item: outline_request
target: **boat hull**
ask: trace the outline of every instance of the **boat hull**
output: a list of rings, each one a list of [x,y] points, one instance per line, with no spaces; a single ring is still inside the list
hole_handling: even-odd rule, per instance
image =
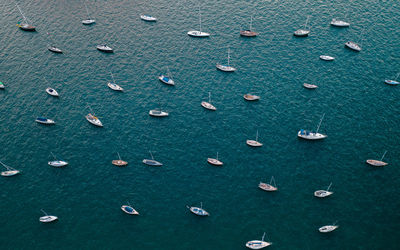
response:
[[[63,53],[62,50],[55,47],[48,47],[48,50],[54,53],[61,54]]]
[[[69,162],[61,161],[50,161],[49,160],[48,165],[55,167],[63,167],[69,164],[67,163]]]
[[[222,166],[223,164],[224,163],[216,159],[212,158],[208,158],[207,161],[209,164],[216,166]]]
[[[278,187],[275,187],[267,183],[260,183],[258,187],[263,190],[266,191],[271,192],[279,190],[276,188]]]
[[[153,166],[162,166],[163,164],[157,161],[148,159],[144,159],[142,162],[146,165]]]
[[[320,198],[324,198],[333,194],[334,193],[329,191],[323,190],[318,190],[314,192],[314,196]]]
[[[113,165],[121,167],[128,165],[128,162],[121,160],[113,160],[112,163]]]
[[[319,228],[319,232],[324,233],[328,233],[333,231],[337,229],[339,227],[337,226],[331,225],[327,225]]]
[[[132,207],[127,205],[123,205],[122,207],[121,205],[121,210],[126,213],[132,215],[139,215],[139,213]]]
[[[256,37],[259,33],[253,31],[245,30],[244,31],[240,31],[240,36],[245,37]]]
[[[39,221],[43,223],[47,223],[56,221],[57,219],[58,221],[58,217],[57,216],[45,215],[47,216],[43,216],[39,218]]]
[[[306,30],[298,30],[294,32],[293,35],[297,37],[307,37],[309,35],[310,31]]]
[[[82,24],[85,25],[90,25],[95,23],[95,20],[93,19],[89,19],[85,20],[82,20]]]
[[[269,246],[270,244],[271,246],[271,243],[259,240],[252,240],[254,241],[250,241],[246,243],[246,247],[252,249],[261,249]]]
[[[232,72],[236,71],[236,68],[229,66],[218,64],[217,63],[216,68],[219,70],[225,72]]]
[[[246,94],[242,97],[247,101],[257,101],[261,98],[259,96],[248,94]]]
[[[192,37],[196,37],[201,38],[209,37],[210,35],[209,33],[198,31],[189,31],[187,34]]]
[[[392,80],[385,80],[384,82],[389,85],[399,85],[400,83],[400,82],[399,82]]]
[[[358,45],[352,42],[346,42],[345,45],[345,47],[349,49],[354,51],[359,52],[361,51],[361,47]]]
[[[217,111],[216,110],[215,106],[214,106],[211,104],[207,102],[203,102],[205,101],[201,102],[201,106],[205,108],[206,109],[213,111]]]
[[[369,159],[365,162],[368,164],[372,166],[378,167],[382,167],[388,165],[388,163],[382,161]]]
[[[1,172],[1,176],[8,177],[16,175],[20,173],[20,171],[16,170],[9,170]]]
[[[26,24],[23,24],[18,26],[21,30],[26,31],[32,32],[36,31],[36,30],[35,26],[30,25]]]
[[[248,146],[255,147],[261,147],[263,144],[257,141],[253,140],[247,140],[246,143]]]

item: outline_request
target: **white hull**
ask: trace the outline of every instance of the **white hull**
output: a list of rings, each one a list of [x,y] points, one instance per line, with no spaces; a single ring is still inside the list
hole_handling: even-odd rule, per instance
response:
[[[95,20],[93,19],[85,19],[87,20],[82,20],[82,24],[87,25],[89,25],[95,23]]]
[[[382,167],[388,165],[388,163],[382,161],[369,159],[366,162],[367,164],[378,167]]]
[[[68,165],[68,162],[56,160],[57,161],[50,161],[49,160],[48,165],[55,167],[62,167]]]
[[[259,240],[253,240],[251,241],[250,241],[246,243],[246,247],[252,249],[261,249],[267,247],[272,244],[269,242],[267,242]]]
[[[294,36],[303,37],[309,36],[307,35],[311,32],[309,30],[305,30],[299,29],[298,31],[297,29],[294,33]]]
[[[265,191],[269,191],[269,192],[273,191],[277,191],[278,190],[277,187],[275,187],[267,183],[264,183],[260,182],[258,186],[261,189]]]
[[[216,111],[216,108],[211,104],[207,102],[203,101],[202,103],[201,101],[201,106],[202,106],[207,109],[209,110]]]
[[[236,71],[236,68],[230,66],[218,64],[216,66],[218,70],[226,72],[232,72]]]
[[[103,127],[103,125],[101,121],[96,117],[91,114],[89,114],[84,117],[88,120],[87,121],[94,125],[99,127]]]
[[[212,165],[218,166],[222,166],[223,164],[224,163],[216,159],[212,158],[207,158],[207,162]]]
[[[112,83],[109,82],[107,85],[109,88],[115,91],[123,91],[123,88],[116,84]]]
[[[208,212],[201,208],[197,207],[190,207],[189,210],[194,214],[200,216],[208,216],[209,214]]]
[[[327,225],[319,228],[319,232],[324,233],[332,232],[333,231],[338,228],[338,226],[332,225]]]
[[[252,147],[261,147],[263,144],[257,141],[253,140],[246,140],[246,144]]]
[[[345,45],[347,47],[350,49],[351,49],[358,52],[361,51],[361,47],[355,43],[350,41],[348,42],[346,42]]]
[[[304,82],[303,87],[304,87],[308,89],[315,89],[319,87],[316,85],[305,83]]]
[[[325,55],[321,55],[320,58],[322,60],[328,61],[332,61],[336,58],[329,56]]]
[[[164,75],[162,75],[158,77],[159,80],[165,84],[173,86],[174,85],[174,81],[170,78],[166,78],[168,79],[167,81],[164,77]]]
[[[62,50],[53,46],[49,46],[51,47],[48,47],[48,50],[55,53],[63,53]]]
[[[0,89],[4,89],[5,88],[4,84],[1,83],[0,85]]]
[[[314,192],[314,196],[319,198],[323,198],[329,196],[333,194],[334,193],[326,190],[318,190]]]
[[[49,95],[56,97],[60,97],[59,96],[58,92],[54,89],[50,88],[47,88],[46,91]]]
[[[260,97],[255,95],[247,94],[246,93],[243,97],[245,100],[250,101],[256,101],[260,99]]]
[[[163,111],[157,110],[150,110],[149,113],[150,116],[157,117],[165,117],[169,115],[169,113]]]
[[[330,24],[333,26],[340,27],[349,27],[350,25],[349,23],[342,21],[334,19],[333,18]]]
[[[58,219],[58,217],[57,216],[45,215],[47,216],[43,216],[39,218],[39,221],[45,223],[53,222],[54,221]]]
[[[45,121],[37,119],[35,121],[38,123],[48,125],[53,125],[56,123],[54,121],[50,119],[46,119]]]
[[[110,47],[105,45],[99,45],[95,47],[100,51],[108,53],[112,53],[113,51],[114,50]]]
[[[327,137],[328,136],[323,134],[312,132],[307,132],[301,133],[301,131],[298,132],[298,137],[303,139],[310,140],[318,140],[323,139]]]
[[[157,18],[147,15],[141,15],[140,18],[145,21],[149,22],[153,22],[157,21]]]
[[[209,37],[210,35],[209,33],[198,31],[189,31],[187,34],[190,36],[195,37],[199,37],[201,38],[205,37]]]
[[[139,213],[132,207],[127,205],[123,205],[122,207],[121,205],[121,210],[128,214],[133,215],[139,215]]]
[[[5,171],[1,172],[1,176],[8,177],[16,175],[20,173],[20,171],[16,170],[7,170],[9,171]]]

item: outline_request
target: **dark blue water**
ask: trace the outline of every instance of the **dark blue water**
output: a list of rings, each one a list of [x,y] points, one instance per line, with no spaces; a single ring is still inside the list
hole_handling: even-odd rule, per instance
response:
[[[37,33],[22,32],[15,25],[23,20],[13,1],[1,1],[0,78],[7,88],[0,93],[1,107],[0,160],[23,172],[18,176],[0,179],[0,248],[8,249],[244,249],[247,241],[261,238],[264,231],[276,249],[397,249],[400,243],[399,142],[400,88],[384,85],[384,78],[394,78],[400,70],[399,1],[206,1],[201,3],[203,31],[212,33],[209,39],[197,39],[187,36],[187,31],[198,28],[198,1],[90,1],[86,3],[97,24],[87,27],[80,23],[87,15],[82,1],[17,1],[23,12],[37,27]],[[300,141],[295,134],[300,129],[315,129],[324,112],[325,116],[320,131],[329,137],[319,142]],[[228,46],[231,51],[231,65],[238,69],[236,73],[228,74],[215,70],[215,63],[225,63]],[[258,181],[268,181],[273,174],[280,191],[268,194],[258,189]],[[252,27],[261,34],[253,39],[240,38],[239,31],[248,27],[251,15],[255,16]],[[366,166],[365,159],[379,159],[386,149],[388,166],[378,169]],[[48,166],[50,151],[69,162],[67,167],[58,169]],[[90,108],[101,118],[105,128],[94,127],[84,119]],[[189,212],[185,205],[200,205],[211,214],[206,218],[199,218]],[[311,33],[308,38],[294,38],[292,33],[305,24],[308,15]],[[175,87],[164,86],[156,78],[167,71],[168,66],[176,83]],[[40,208],[60,218],[55,224],[41,224],[38,220],[41,215]],[[312,196],[315,190],[326,188],[332,182],[333,196],[321,200]],[[319,227],[336,221],[341,227],[327,236],[318,232]],[[148,110],[160,107],[171,114],[166,119],[150,118]],[[149,157],[149,149],[163,166],[156,169],[142,164],[142,160]],[[123,213],[119,207],[129,201],[141,215],[133,217]],[[330,20],[335,17],[352,23],[348,29],[329,27]],[[113,92],[105,85],[111,80],[110,71],[114,74],[116,83],[125,89],[124,93]],[[56,120],[56,126],[48,127],[33,122],[38,115]],[[208,91],[218,111],[210,113],[199,105],[208,98]],[[359,43],[363,50],[358,54],[343,47],[348,39]],[[50,39],[66,53],[57,56],[46,49]],[[262,148],[250,148],[245,143],[246,139],[254,139],[257,129]],[[213,167],[206,163],[207,157],[215,157],[217,151],[224,167]],[[113,55],[96,51],[96,45],[106,43],[116,51]],[[249,92],[262,96],[258,103],[245,102],[242,95]],[[125,169],[110,164],[118,155],[130,163]],[[159,18],[157,23],[144,23],[139,17],[143,12]],[[58,100],[45,93],[49,85],[60,93]],[[311,91],[301,87],[304,82],[319,85],[318,89]],[[318,58],[322,54],[334,56],[336,61],[326,62]]]

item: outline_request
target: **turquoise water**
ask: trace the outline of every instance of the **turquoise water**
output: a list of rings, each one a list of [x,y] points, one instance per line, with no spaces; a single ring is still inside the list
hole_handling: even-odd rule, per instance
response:
[[[85,27],[80,23],[87,15],[82,1],[19,1],[20,7],[38,29],[35,33],[22,32],[15,25],[22,19],[13,1],[1,2],[0,79],[7,87],[1,94],[1,161],[22,171],[19,176],[0,179],[0,248],[6,249],[244,249],[247,241],[260,238],[265,231],[274,249],[398,249],[400,242],[400,195],[397,189],[400,184],[398,144],[400,133],[398,124],[400,88],[383,84],[385,78],[394,78],[400,69],[399,1],[212,1],[202,2],[203,31],[212,33],[209,39],[195,39],[186,35],[187,31],[198,28],[197,1],[90,1],[87,6],[97,24]],[[328,134],[327,140],[316,142],[300,141],[295,134],[300,128],[315,129],[323,113],[327,114],[319,131]],[[226,62],[228,46],[231,51],[231,65],[239,69],[229,75],[216,70],[215,63]],[[268,194],[258,189],[258,181],[268,181],[273,174],[280,191]],[[379,170],[364,164],[367,158],[379,158],[386,149],[388,166]],[[250,14],[254,16],[253,27],[261,34],[255,39],[240,38],[239,31],[249,26]],[[210,214],[209,218],[199,218],[189,213],[185,205],[199,205],[200,201]],[[58,169],[47,166],[51,152],[70,162],[66,168]],[[163,86],[156,78],[168,68],[174,77],[176,87]],[[100,118],[105,128],[97,128],[88,123],[83,116],[90,112],[89,105]],[[321,201],[313,196],[314,190],[326,188],[331,181],[334,195]],[[304,25],[308,15],[311,32],[308,38],[295,38],[291,33]],[[149,156],[149,149],[165,166],[153,169],[140,163]],[[40,224],[41,208],[59,217],[59,221],[52,224]],[[320,234],[317,228],[336,221],[341,227],[329,235]],[[150,117],[148,111],[160,106],[171,115],[161,120]],[[45,32],[51,33],[54,43],[66,53],[59,55],[47,51],[48,37]],[[329,21],[335,17],[349,21],[351,26],[345,29],[329,27]],[[140,212],[141,216],[131,217],[119,209],[128,201]],[[126,168],[118,168],[110,164],[118,151],[129,164]],[[56,126],[46,127],[33,122],[38,115],[56,120]],[[245,143],[246,139],[253,139],[258,129],[263,148],[250,148]],[[210,113],[199,105],[208,98],[208,91],[218,111]],[[124,93],[113,92],[105,84],[111,80],[110,69]],[[359,54],[343,47],[348,39],[360,43],[363,49]],[[258,103],[246,103],[241,96],[249,91],[262,97]],[[224,166],[219,168],[208,165],[205,158],[215,157],[217,150]],[[94,48],[103,42],[114,48],[115,54],[103,54]],[[139,19],[141,12],[158,17],[158,23],[146,23]],[[61,94],[58,99],[47,95],[44,89],[51,86]],[[301,87],[304,82],[319,85],[318,90],[310,91]],[[318,58],[322,54],[336,56],[335,62],[325,62]]]

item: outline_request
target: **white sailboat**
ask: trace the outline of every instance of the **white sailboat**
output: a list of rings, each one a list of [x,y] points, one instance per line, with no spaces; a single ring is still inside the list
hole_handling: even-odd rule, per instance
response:
[[[103,45],[98,45],[96,46],[97,50],[101,51],[102,52],[109,53],[113,53],[113,49],[105,44],[101,44]]]
[[[323,233],[327,233],[331,232],[335,230],[340,226],[335,224],[337,223],[336,222],[331,225],[327,225],[323,226],[318,229],[319,231],[319,232]]]
[[[277,191],[278,189],[276,184],[275,181],[274,177],[272,176],[269,184],[267,183],[260,182],[258,186],[261,189],[265,191],[269,191],[269,192],[273,191]]]
[[[112,77],[113,82],[112,83],[110,82],[107,83],[107,86],[111,89],[115,91],[123,91],[123,88],[116,84],[115,81],[115,80],[111,71],[110,72],[110,73]]]
[[[68,162],[61,160],[57,160],[56,156],[51,152],[51,156],[52,155],[54,159],[53,161],[49,161],[48,164],[49,165],[55,167],[62,167],[68,165]]]
[[[94,115],[94,113],[90,107],[89,108],[91,111],[92,112],[85,116],[85,117],[89,123],[93,124],[94,125],[99,127],[103,127],[103,125],[99,118]]]
[[[89,25],[95,23],[95,20],[90,18],[89,12],[87,6],[85,2],[84,3],[87,14],[87,16],[88,18],[84,20],[82,20],[82,24],[85,25]]]
[[[335,58],[331,56],[325,55],[321,55],[320,58],[321,60],[328,61],[333,61]]]
[[[398,73],[394,80],[386,79],[384,82],[389,85],[400,85],[400,82],[397,81],[398,77],[399,77],[400,73]]]
[[[187,206],[188,209],[194,214],[200,216],[209,216],[209,213],[205,210],[202,208],[202,201],[201,203],[201,207],[190,206],[192,207]]]
[[[258,131],[257,129],[256,135],[256,139],[254,140],[246,140],[246,144],[252,147],[261,147],[263,144],[259,142],[258,141]]]
[[[330,24],[333,26],[338,27],[349,27],[350,25],[351,24],[344,21],[335,19],[336,18],[333,18]]]
[[[22,23],[16,25],[22,30],[27,31],[34,31],[36,30],[35,26],[31,25],[28,20],[22,12],[18,5],[16,4],[17,7],[20,13],[23,17],[23,19],[24,19]]]
[[[207,162],[212,165],[218,166],[222,166],[223,164],[223,162],[218,159],[219,154],[218,153],[217,151],[217,157],[215,158],[207,158]]]
[[[46,88],[46,93],[47,93],[52,96],[56,97],[60,97],[59,96],[58,92],[54,89],[50,87],[48,88]]]
[[[301,129],[298,133],[298,137],[303,139],[312,140],[316,140],[323,139],[327,137],[328,136],[320,133],[318,133],[318,132],[323,119],[325,115],[324,113],[318,125],[316,132],[312,132],[307,130]]]
[[[329,191],[332,184],[331,182],[329,186],[328,186],[327,190],[318,190],[314,192],[314,196],[315,196],[319,198],[323,198],[331,195],[332,194],[334,193],[330,191]]]
[[[260,96],[250,94],[246,94],[242,97],[246,100],[249,101],[258,101],[260,98]]]
[[[217,69],[225,72],[232,72],[236,71],[236,68],[235,68],[231,66],[230,65],[230,50],[228,47],[227,65],[217,64],[216,65]]]
[[[168,85],[173,86],[175,85],[174,80],[172,78],[172,74],[170,72],[168,66],[167,68],[167,73],[168,71],[167,75],[161,74],[160,75],[158,78],[161,82]]]
[[[158,19],[154,17],[149,15],[143,14],[139,16],[141,17],[140,18],[145,21],[150,22],[156,22],[157,20]]]
[[[41,222],[46,223],[52,222],[57,220],[58,218],[57,216],[49,215],[42,209],[40,210],[46,215],[39,218],[40,223]]]
[[[38,123],[48,125],[54,125],[55,123],[55,121],[44,117],[37,117],[35,121]]]
[[[345,47],[346,47],[354,51],[359,52],[362,50],[361,46],[358,44],[354,42],[350,41],[349,41],[345,43]],[[363,36],[364,28],[361,33],[360,40],[361,41]]]
[[[384,158],[387,152],[388,151],[385,151],[380,160],[376,160],[370,159],[366,160],[366,163],[373,166],[378,167],[382,167],[388,165],[388,163],[384,162],[383,163],[383,158]]]
[[[0,161],[0,164],[6,168],[7,169],[6,171],[2,171],[1,174],[2,176],[7,177],[13,176],[19,174],[20,172],[20,171],[13,168],[4,164],[4,163]]]
[[[189,36],[202,38],[207,37],[211,36],[210,35],[209,33],[203,32],[202,32],[201,15],[200,10],[200,6],[199,8],[199,29],[200,27],[199,31],[194,30],[190,31],[187,33]]]
[[[152,154],[150,150],[149,152],[151,156],[151,159],[144,159],[142,162],[147,165],[152,166],[160,166],[164,165],[162,163],[155,160],[154,159],[154,158]]]
[[[5,87],[3,83],[1,81],[0,83],[0,89],[5,89]]]
[[[126,203],[129,205],[123,205],[121,206],[121,210],[126,213],[132,215],[139,215],[139,213],[131,206],[129,202]]]
[[[307,88],[308,89],[314,89],[318,88],[318,86],[313,84],[305,83],[303,83],[303,87]]]
[[[201,106],[202,106],[207,109],[212,111],[216,111],[216,107],[211,104],[211,94],[209,91],[209,95],[208,102],[203,101],[201,102]]]
[[[300,37],[304,37],[308,36],[308,35],[310,32],[310,30],[307,30],[307,26],[309,18],[309,16],[308,16],[305,24],[304,29],[300,29],[295,31],[294,34],[294,36]]]
[[[261,249],[269,246],[273,243],[264,241],[264,238],[266,234],[265,235],[265,231],[261,240],[255,240],[249,241],[246,243],[246,247],[252,249]]]

